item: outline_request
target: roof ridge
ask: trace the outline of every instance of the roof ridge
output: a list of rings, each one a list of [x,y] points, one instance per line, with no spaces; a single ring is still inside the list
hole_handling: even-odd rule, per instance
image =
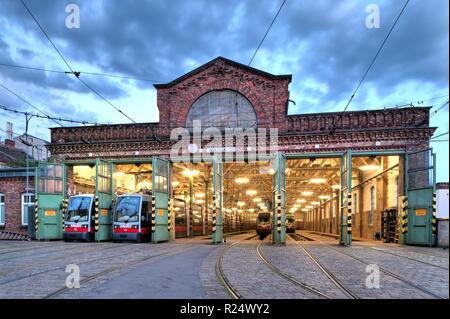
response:
[[[258,69],[249,66],[226,58],[222,56],[219,56],[213,59],[182,75],[167,83],[154,84],[154,88],[166,88],[171,87],[187,78],[188,78],[196,74],[212,65],[218,61],[223,61],[227,63],[235,66],[239,68],[245,69],[263,76],[278,79],[286,79],[292,80],[292,74],[287,74],[277,75]]]

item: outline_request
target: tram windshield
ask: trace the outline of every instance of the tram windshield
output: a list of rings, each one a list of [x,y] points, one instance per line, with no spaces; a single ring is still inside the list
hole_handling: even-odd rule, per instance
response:
[[[286,216],[286,221],[290,223],[294,223],[295,221],[295,220],[293,216]]]
[[[268,213],[266,214],[259,214],[258,217],[258,222],[261,223],[269,223],[270,219],[270,214]]]
[[[92,197],[71,197],[69,200],[68,209],[65,218],[66,221],[75,222],[84,222],[88,221],[89,217],[89,212],[91,205]]]
[[[122,196],[124,197],[119,197],[117,201],[116,208],[114,216],[114,220],[117,222],[139,222],[139,214],[141,198],[137,196]]]

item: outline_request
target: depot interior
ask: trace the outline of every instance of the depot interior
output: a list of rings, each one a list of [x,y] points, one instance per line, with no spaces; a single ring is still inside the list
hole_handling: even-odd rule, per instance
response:
[[[341,161],[340,157],[330,158],[313,158],[287,159],[286,168],[286,214],[294,216],[297,229],[302,229],[325,233],[338,234],[340,230],[340,219]],[[382,236],[393,237],[397,218],[398,196],[402,195],[403,184],[402,159],[398,156],[352,157],[352,233],[354,237],[369,238],[373,239]],[[272,179],[275,171],[272,161],[257,161],[252,163],[238,162],[223,163],[223,225],[225,233],[256,229],[256,216],[261,212],[271,212],[273,205],[273,196]],[[173,207],[175,214],[175,229],[177,238],[186,236],[210,234],[212,230],[212,218],[210,209],[213,205],[213,175],[211,163],[174,163],[172,170],[172,184],[174,196]],[[152,163],[125,163],[115,164],[113,168],[113,185],[116,194],[135,193],[151,193],[152,185]],[[69,169],[69,187],[73,187],[71,194],[95,192],[96,167],[92,165],[75,165]],[[385,223],[391,224],[392,232],[386,233]]]

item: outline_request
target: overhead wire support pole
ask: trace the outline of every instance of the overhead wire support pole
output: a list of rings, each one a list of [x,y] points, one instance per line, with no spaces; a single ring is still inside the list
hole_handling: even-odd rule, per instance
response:
[[[368,67],[363,76],[359,82],[350,98],[346,105],[344,109],[341,113],[347,112],[346,111],[356,95],[358,91],[375,62],[380,53],[387,41],[399,20],[407,6],[410,1],[411,0],[406,0],[406,1],[393,24],[390,29],[373,58],[372,58],[371,62]],[[334,116],[333,118],[332,127],[330,130],[330,134],[333,134],[336,129],[335,125],[336,127]]]

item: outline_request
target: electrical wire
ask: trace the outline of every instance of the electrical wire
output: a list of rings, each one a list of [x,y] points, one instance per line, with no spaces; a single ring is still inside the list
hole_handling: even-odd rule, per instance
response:
[[[87,121],[76,120],[59,117],[55,117],[48,115],[44,116],[39,114],[22,111],[5,106],[0,104],[0,109],[5,111],[12,112],[18,114],[28,115],[33,116],[39,118],[47,119],[55,121],[68,122],[76,124],[91,125],[98,125],[101,123],[95,123]]]
[[[29,14],[33,19],[44,34],[55,50],[69,69],[72,74],[85,86],[106,102],[115,109],[134,123],[137,123],[133,119],[124,113],[124,112],[114,105],[101,94],[88,85],[84,81],[79,78],[80,74],[80,72],[78,72],[74,71],[62,54],[58,49],[49,36],[37,19],[33,14],[24,1],[25,0],[20,0],[23,5],[26,9]]]
[[[25,103],[33,108],[39,112],[45,115],[45,118],[51,119],[52,120],[52,121],[61,126],[65,126],[63,125],[54,119],[52,119],[51,118],[51,116],[37,107],[32,104],[24,98],[19,95],[10,89],[5,86],[1,83],[0,82],[0,87],[1,87],[21,100]]]
[[[249,67],[259,50],[261,46],[269,32],[271,28],[278,16],[286,1],[287,0],[284,0],[278,10],[271,23],[265,33],[256,50],[255,51],[248,64]]]
[[[343,113],[347,110],[350,104],[356,95],[356,94],[364,81],[367,75],[371,69],[380,53],[395,27],[407,6],[410,0],[407,0],[390,29],[373,58],[371,62],[362,77],[342,112]],[[335,130],[335,122],[333,117],[333,125],[330,131],[330,134],[333,134]]]
[[[74,73],[78,73],[81,75],[90,75],[107,77],[125,79],[158,83],[162,83],[165,81],[161,81],[150,79],[141,78],[130,76],[111,74],[100,73],[96,72],[77,71]],[[12,64],[4,63],[0,63],[0,66],[7,67],[23,69],[39,71],[54,73],[65,74],[72,74],[72,72],[70,71],[64,71],[42,68],[32,67]]]

